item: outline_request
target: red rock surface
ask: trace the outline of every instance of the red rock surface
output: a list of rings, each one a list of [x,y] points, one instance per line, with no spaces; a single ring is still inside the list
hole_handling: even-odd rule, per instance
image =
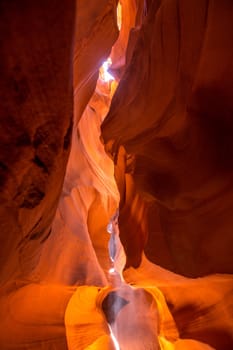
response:
[[[0,171],[1,177],[0,238],[0,350],[82,350],[86,349],[157,350],[229,350],[233,347],[232,210],[232,175],[233,11],[232,1],[134,0],[120,0],[122,11],[122,24],[119,36],[116,17],[117,0],[87,1],[54,1],[23,1],[1,1],[0,7],[1,49],[1,138]],[[111,73],[117,80],[104,81],[103,68],[98,80],[100,67],[110,54],[112,61]]]
[[[144,197],[137,208],[133,207],[131,217],[126,208],[129,204],[126,197],[120,213],[121,237],[126,247],[130,246],[128,261],[133,266],[139,266],[138,253],[144,249],[149,259],[156,263],[188,276],[199,276],[214,272],[232,273],[233,239],[232,229],[233,225],[231,212],[233,195],[232,188],[232,135],[233,131],[232,116],[232,86],[233,69],[232,62],[233,9],[231,1],[192,1],[187,3],[183,1],[154,1],[151,5],[147,18],[140,31],[132,59],[113,99],[110,110],[102,126],[102,136],[109,152],[114,156],[117,170],[134,184],[133,188]],[[137,220],[143,201],[150,202],[152,207],[149,211],[149,217],[141,220],[149,223],[147,247],[145,243],[143,228],[133,231],[134,241],[129,233],[133,221]],[[126,150],[125,161],[116,156],[121,145]],[[125,181],[123,193],[132,192]],[[130,155],[132,161],[127,166],[127,159]],[[157,248],[157,239],[163,244]]]
[[[1,183],[0,232],[1,236],[0,259],[1,269],[0,274],[1,284],[16,277],[29,278],[37,264],[43,243],[50,234],[50,226],[54,216],[63,183],[70,146],[73,112],[71,74],[70,70],[74,24],[75,5],[73,0],[67,7],[65,1],[54,1],[49,4],[45,0],[32,2],[25,0],[18,2],[2,1],[0,5],[1,51],[1,105],[0,109],[1,119],[0,144],[1,156]]]

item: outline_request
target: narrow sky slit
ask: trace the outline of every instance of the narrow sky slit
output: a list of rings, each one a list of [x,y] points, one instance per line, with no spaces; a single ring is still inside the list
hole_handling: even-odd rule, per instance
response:
[[[117,8],[117,21],[118,29],[121,30],[122,22],[122,6],[120,2],[119,1]]]
[[[108,82],[112,80],[112,81],[116,79],[108,72],[108,70],[112,63],[111,58],[108,58],[102,65],[100,69],[100,77],[103,81]]]

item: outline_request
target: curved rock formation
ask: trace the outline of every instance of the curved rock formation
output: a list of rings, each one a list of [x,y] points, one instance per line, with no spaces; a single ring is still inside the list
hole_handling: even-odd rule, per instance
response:
[[[0,244],[0,350],[95,350],[99,349],[144,350],[229,350],[233,347],[232,210],[232,147],[233,5],[231,0],[189,0],[126,0],[76,1],[33,1],[0,1],[1,49],[1,138],[0,171],[1,177]],[[109,74],[104,70],[111,63]]]
[[[131,211],[131,216],[126,208],[133,200],[125,198],[120,214],[121,237],[127,250],[129,245],[128,263],[133,266],[139,266],[138,255],[144,248],[149,259],[156,263],[188,276],[199,276],[217,272],[232,273],[232,223],[232,216],[228,214],[232,211],[232,109],[232,77],[233,73],[232,60],[232,19],[233,9],[231,1],[220,2],[214,1],[195,1],[187,3],[183,1],[153,1],[146,20],[139,33],[132,59],[113,99],[110,111],[102,126],[102,135],[107,149],[115,159],[116,173],[125,176],[125,184],[116,177],[120,187],[125,187],[120,193],[134,193],[135,189],[143,197]],[[146,246],[144,229],[135,230],[133,243],[126,222],[137,221],[139,211],[146,201],[150,204],[148,216],[144,212],[140,222],[150,223],[147,233],[150,246]],[[122,147],[126,150],[125,160],[121,160],[121,151]],[[157,240],[163,244],[157,249]]]
[[[69,152],[72,127],[73,106],[70,70],[74,24],[75,4],[72,0],[67,7],[65,1],[55,1],[49,4],[45,0],[32,2],[25,0],[19,2],[2,1],[0,6],[1,26],[1,112],[1,147],[1,200],[0,216],[1,228],[1,251],[0,255],[1,265],[1,284],[18,277],[31,278],[33,270],[37,265],[43,243],[51,233],[50,227],[54,216],[64,180],[65,170]]]

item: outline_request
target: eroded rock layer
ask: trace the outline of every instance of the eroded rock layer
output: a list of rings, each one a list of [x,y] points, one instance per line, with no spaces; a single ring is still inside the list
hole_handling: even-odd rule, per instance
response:
[[[231,1],[135,0],[120,0],[122,14],[117,21],[117,0],[77,1],[76,5],[71,1],[33,2],[1,1],[1,86],[2,98],[1,111],[1,196],[0,349],[9,350],[111,350],[228,350],[233,347],[232,274],[232,252],[232,65],[233,7]],[[106,79],[103,65],[98,80],[99,68],[109,55],[112,62],[111,72],[115,78]],[[120,83],[101,133],[100,126],[110,106],[110,101],[119,79]],[[74,119],[72,115],[72,48],[73,55]]]
[[[139,32],[132,58],[115,95],[109,112],[102,126],[102,135],[107,151],[115,159],[116,175],[122,198],[120,217],[121,238],[128,256],[128,265],[139,266],[140,262],[139,254],[144,250],[151,261],[188,276],[199,276],[215,272],[232,273],[233,240],[232,203],[233,198],[232,179],[233,121],[232,123],[233,99],[232,79],[233,75],[232,55],[233,23],[233,7],[231,1],[171,1],[151,1],[147,17]],[[133,207],[132,200],[136,196],[142,196]],[[150,205],[145,212],[140,208]],[[136,230],[134,223],[139,222]]]
[[[70,145],[73,115],[72,86],[71,82],[72,44],[74,35],[75,1],[70,1],[68,7],[66,1],[54,1],[48,4],[46,0],[32,2],[24,0],[19,2],[1,1],[0,7],[1,49],[1,82],[0,86],[1,96],[1,118],[0,145],[1,151],[0,170],[1,178],[0,211],[1,233],[0,260],[1,269],[0,274],[1,284],[16,277],[31,278],[32,271],[38,262],[41,248],[50,233],[50,228],[56,209],[63,183]]]

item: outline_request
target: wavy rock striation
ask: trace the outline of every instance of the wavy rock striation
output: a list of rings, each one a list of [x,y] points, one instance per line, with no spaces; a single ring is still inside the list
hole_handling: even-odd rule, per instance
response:
[[[185,275],[194,277],[214,273],[232,273],[232,224],[232,164],[233,135],[232,112],[232,78],[233,74],[232,57],[232,21],[233,9],[231,1],[218,2],[214,1],[152,1],[148,15],[139,32],[132,58],[115,94],[108,114],[102,125],[102,136],[107,150],[115,160],[116,176],[122,199],[120,214],[121,238],[127,252],[129,266],[140,266],[140,253],[144,250],[151,261]],[[136,228],[134,224],[138,220],[141,224]],[[131,206],[133,197],[136,205]]]

